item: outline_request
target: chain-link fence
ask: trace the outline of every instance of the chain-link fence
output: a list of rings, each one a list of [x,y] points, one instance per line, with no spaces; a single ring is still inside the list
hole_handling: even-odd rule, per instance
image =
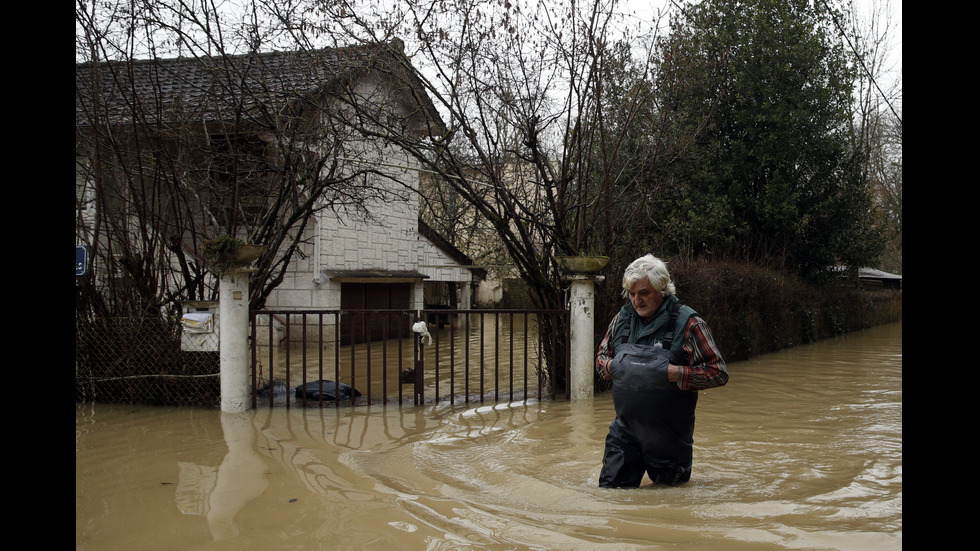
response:
[[[188,340],[180,319],[145,318],[76,319],[76,401],[215,407],[220,405],[220,370],[217,332],[204,330],[193,335],[193,341]]]

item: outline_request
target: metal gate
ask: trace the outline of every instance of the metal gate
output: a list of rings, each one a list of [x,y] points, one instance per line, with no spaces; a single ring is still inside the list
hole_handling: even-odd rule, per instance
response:
[[[554,398],[555,369],[568,370],[567,353],[562,366],[554,366],[539,335],[559,327],[566,328],[564,342],[569,342],[567,310],[464,310],[442,309],[408,310],[341,310],[264,310],[251,312],[252,406],[314,406],[407,403],[416,405],[434,402],[463,403]]]

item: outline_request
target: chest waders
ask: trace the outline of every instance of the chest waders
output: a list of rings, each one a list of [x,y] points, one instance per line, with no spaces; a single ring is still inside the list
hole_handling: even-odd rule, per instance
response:
[[[614,405],[617,417],[609,427],[599,481],[599,487],[638,487],[645,472],[655,483],[671,485],[687,482],[691,476],[695,411],[698,393],[679,389],[675,383],[669,382],[667,372],[679,304],[675,303],[671,310],[663,338],[663,345],[629,344],[630,322],[626,322],[625,333],[615,349],[615,356],[609,367],[613,382],[612,390]]]

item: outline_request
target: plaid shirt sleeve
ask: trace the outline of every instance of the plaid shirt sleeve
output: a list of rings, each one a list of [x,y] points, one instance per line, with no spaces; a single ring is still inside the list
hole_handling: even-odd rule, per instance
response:
[[[690,318],[685,329],[683,349],[690,360],[690,365],[679,366],[680,370],[678,384],[679,388],[685,390],[699,390],[723,386],[728,382],[729,376],[725,362],[715,343],[707,323],[701,318],[695,315]]]
[[[609,325],[606,333],[599,346],[596,358],[595,368],[600,377],[606,381],[612,378],[609,372],[609,366],[614,356],[609,344],[609,342],[615,329],[619,316],[618,312],[613,318]]]

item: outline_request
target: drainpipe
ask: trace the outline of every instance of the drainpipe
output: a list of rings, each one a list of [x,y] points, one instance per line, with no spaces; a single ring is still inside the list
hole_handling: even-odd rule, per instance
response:
[[[323,282],[323,275],[321,269],[321,256],[322,224],[320,224],[318,215],[313,217],[313,223],[315,227],[314,234],[314,248],[312,262],[312,282],[316,285],[321,285]]]

